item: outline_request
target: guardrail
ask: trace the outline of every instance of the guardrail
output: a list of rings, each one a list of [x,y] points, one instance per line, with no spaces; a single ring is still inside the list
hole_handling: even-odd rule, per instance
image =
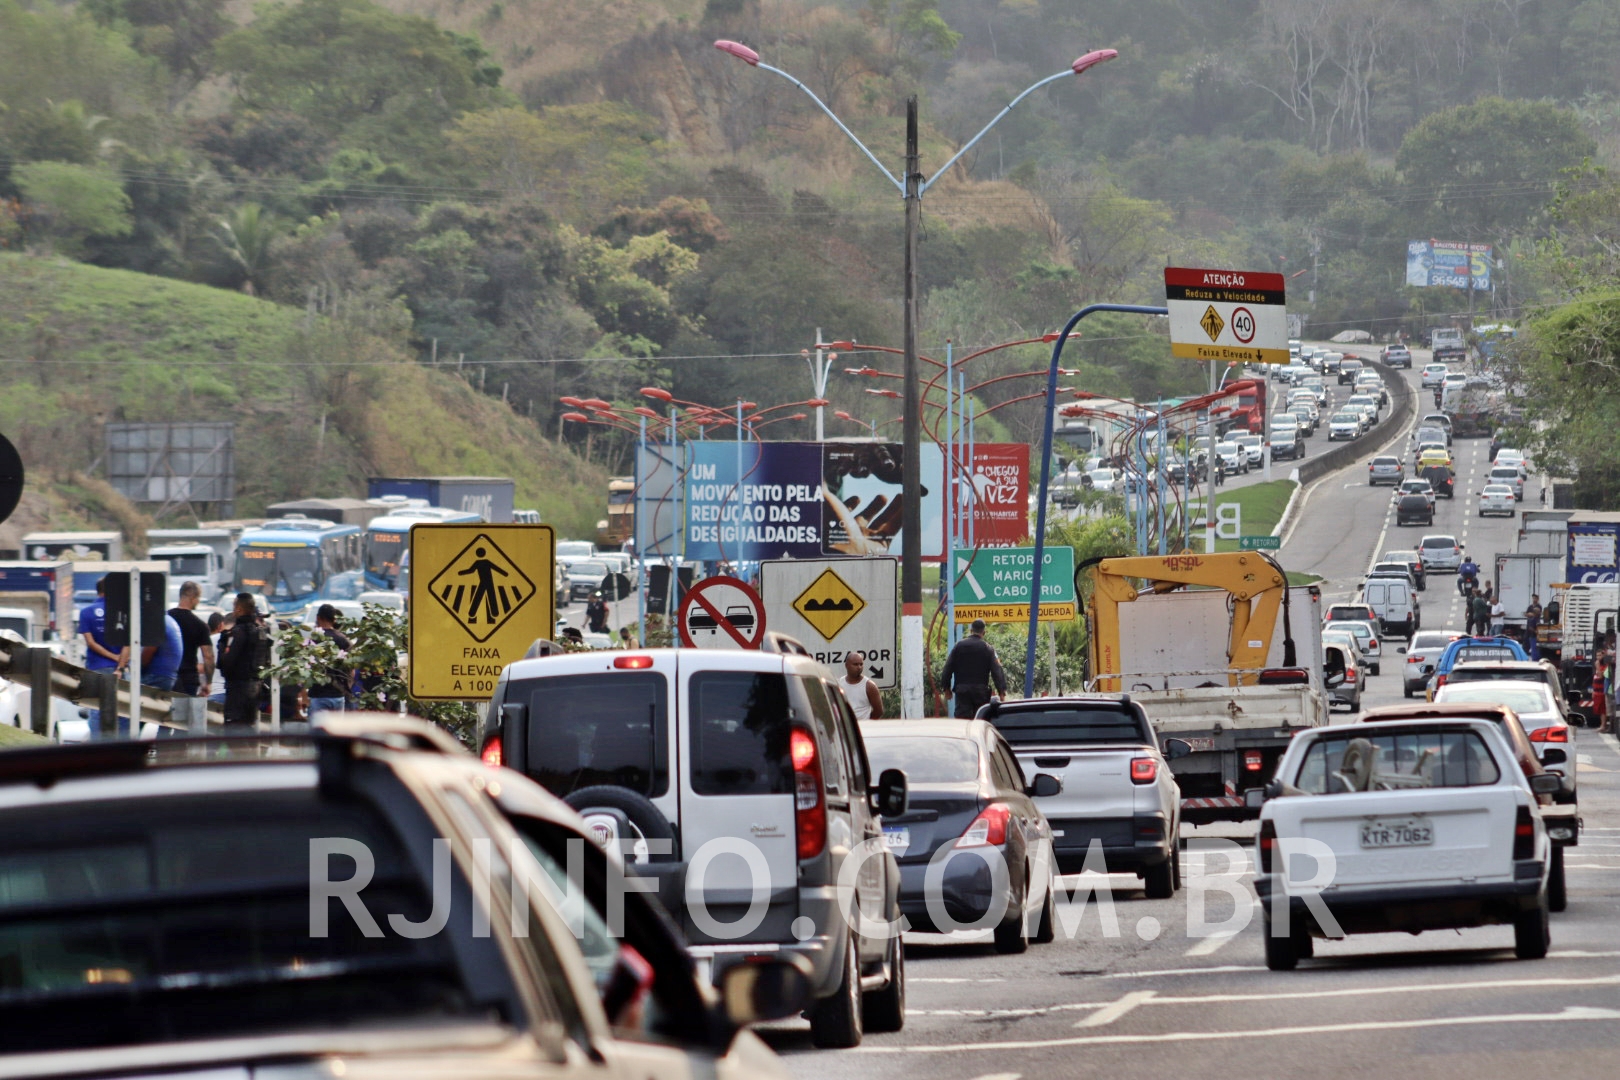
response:
[[[0,637],[0,675],[31,689],[29,726],[36,735],[49,736],[51,724],[51,702],[53,698],[100,709],[102,736],[113,737],[118,716],[129,714],[132,698],[129,681],[115,678],[110,672],[91,671],[55,656],[48,647],[23,645]],[[143,686],[141,690],[141,722],[183,729],[185,725],[173,719],[171,704],[174,696],[171,692]],[[212,727],[223,725],[223,708],[210,701],[207,711],[207,723]]]
[[[1338,446],[1302,463],[1298,470],[1298,479],[1302,487],[1363,458],[1380,452],[1403,433],[1415,413],[1415,392],[1407,381],[1395,374],[1397,370],[1379,361],[1368,359],[1362,362],[1379,370],[1391,394],[1392,406],[1390,413],[1363,437]]]

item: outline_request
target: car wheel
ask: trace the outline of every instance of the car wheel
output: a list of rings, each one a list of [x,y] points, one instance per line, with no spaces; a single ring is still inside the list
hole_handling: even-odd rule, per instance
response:
[[[1407,686],[1403,688],[1404,697],[1409,699],[1415,696],[1415,692],[1411,687]]]
[[[860,971],[857,940],[852,935],[847,942],[843,976],[837,990],[830,996],[817,1002],[812,1008],[810,1015],[812,1041],[817,1048],[853,1048],[861,1043],[863,1035]]]
[[[1349,703],[1348,711],[1353,714],[1359,714],[1361,705],[1359,698]]]
[[[887,986],[880,990],[863,995],[862,1005],[864,1030],[879,1033],[891,1033],[900,1031],[904,1028],[906,991],[903,942],[897,934],[891,941],[893,952],[890,965],[891,978]]]
[[[1271,919],[1265,918],[1263,928],[1266,965],[1269,969],[1275,971],[1291,971],[1296,968],[1300,957],[1296,938],[1292,935],[1285,937],[1272,935]]]
[[[1380,674],[1381,670],[1381,665],[1376,663],[1370,666],[1370,674],[1376,676]]]
[[[1155,900],[1170,899],[1174,896],[1174,868],[1172,864],[1172,857],[1157,865],[1148,868],[1142,873],[1146,898]]]
[[[1567,892],[1564,861],[1564,848],[1556,845],[1552,850],[1548,887],[1548,909],[1553,912],[1561,912],[1567,909]]]
[[[1032,941],[1037,944],[1047,944],[1055,941],[1055,894],[1054,889],[1049,883],[1045,899],[1037,923],[1036,931]]]
[[[1016,914],[1010,919],[1006,919],[994,929],[994,946],[998,953],[1011,955],[1020,954],[1026,951],[1029,943],[1023,897],[1015,896],[1009,905]]]
[[[1550,944],[1549,907],[1547,895],[1542,894],[1535,908],[1521,913],[1514,919],[1515,953],[1519,959],[1541,959],[1546,956]]]
[[[1182,888],[1182,876],[1180,858],[1180,846],[1178,840],[1172,856],[1173,872],[1173,878],[1172,885],[1173,889],[1178,890]],[[1176,831],[1179,832],[1179,826]]]

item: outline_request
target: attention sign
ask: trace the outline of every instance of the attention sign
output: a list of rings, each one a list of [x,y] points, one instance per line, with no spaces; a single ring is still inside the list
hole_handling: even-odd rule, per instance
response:
[[[1166,268],[1165,277],[1173,356],[1190,359],[1285,364],[1290,361],[1284,279],[1281,274],[1212,269]]]

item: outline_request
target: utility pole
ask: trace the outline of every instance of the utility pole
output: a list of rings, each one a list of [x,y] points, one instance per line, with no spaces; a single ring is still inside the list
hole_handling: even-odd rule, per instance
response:
[[[825,400],[831,361],[836,358],[836,353],[829,355],[825,351],[829,343],[823,341],[822,330],[819,326],[816,330],[816,338],[813,360],[807,351],[800,350],[811,367],[812,387],[814,397],[819,400]],[[819,405],[815,407],[816,424],[815,436],[817,443],[824,442],[824,406]]]
[[[918,97],[913,95],[907,98],[905,170],[904,176],[903,407],[901,629],[902,716],[923,716],[923,615],[921,569],[921,415],[916,275],[922,177],[920,171]]]
[[[1214,516],[1215,485],[1216,475],[1216,445],[1218,441],[1214,411],[1215,403],[1211,401],[1206,410],[1208,432],[1210,439],[1204,507],[1205,517],[1205,540],[1206,554],[1214,554],[1216,550]],[[1210,393],[1214,394],[1217,388],[1217,374],[1218,362],[1211,359],[1209,368],[1210,372]]]

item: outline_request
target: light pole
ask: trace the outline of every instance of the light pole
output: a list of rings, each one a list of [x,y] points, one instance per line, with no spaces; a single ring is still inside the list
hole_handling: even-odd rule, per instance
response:
[[[826,352],[831,343],[823,342],[821,327],[816,329],[816,343],[813,355],[810,350],[800,350],[810,368],[813,394],[816,399],[826,399],[827,381],[831,366],[838,358],[838,352]],[[824,406],[816,406],[816,442],[824,442]]]
[[[904,361],[902,485],[901,632],[902,716],[924,716],[921,502],[921,399],[918,361],[917,248],[920,225],[920,201],[926,191],[1029,94],[1051,83],[1117,57],[1114,49],[1093,50],[1077,58],[1066,70],[1041,79],[1022,91],[926,181],[920,171],[917,96],[907,98],[905,153],[903,179],[895,177],[881,161],[817,95],[791,74],[762,61],[757,51],[739,42],[721,39],[714,47],[748,64],[783,77],[806,94],[839,127],[898,190],[904,201],[903,341]]]

